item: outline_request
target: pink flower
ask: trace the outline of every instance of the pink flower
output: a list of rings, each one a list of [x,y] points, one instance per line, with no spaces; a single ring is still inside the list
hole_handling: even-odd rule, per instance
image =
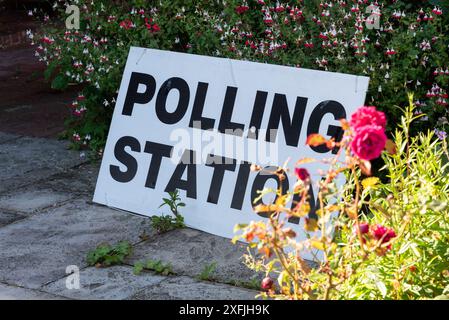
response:
[[[153,24],[152,29],[153,32],[159,32],[160,30],[160,26],[159,28],[158,24],[154,23],[156,24]]]
[[[150,19],[146,18],[144,19],[146,28],[151,32],[159,32],[160,30],[160,28],[158,24],[157,23],[153,23],[153,19],[151,17]]]
[[[45,36],[40,40],[43,42],[47,44],[51,44],[50,45],[54,43],[54,40],[46,36]]]
[[[386,128],[386,117],[384,113],[376,110],[376,107],[372,106],[365,106],[358,109],[351,117],[350,124],[352,128],[356,131],[361,128],[370,125],[378,126],[384,129]]]
[[[238,14],[242,14],[249,10],[249,7],[246,5],[244,4],[236,7],[236,11]]]
[[[431,11],[435,14],[438,15],[442,15],[443,13],[442,9],[438,7],[436,7]]]
[[[262,289],[267,291],[271,289],[272,289],[272,288],[274,284],[273,280],[271,278],[267,277],[263,279],[261,283],[261,287]]]
[[[378,225],[374,227],[373,233],[374,237],[378,240],[381,240],[382,238],[382,243],[386,243],[390,241],[392,239],[396,237],[396,234],[394,230],[381,225]]]
[[[387,49],[386,54],[386,55],[391,56],[396,55],[397,53],[397,51],[393,49]]]
[[[360,233],[363,234],[367,234],[369,232],[370,226],[368,223],[361,223],[359,226]],[[357,230],[355,225],[355,233],[357,233]]]
[[[127,19],[126,19],[121,22],[120,22],[119,26],[122,28],[126,29],[127,30],[133,27],[133,22],[131,20]]]
[[[378,158],[381,154],[386,144],[387,138],[382,127],[373,125],[367,125],[369,126],[359,127],[356,131],[350,146],[353,153],[358,157],[363,160],[367,160],[369,161]]]
[[[306,169],[302,168],[295,168],[295,174],[299,180],[304,181],[308,180],[310,178],[310,174],[309,173]]]
[[[307,48],[313,48],[314,46],[314,44],[310,42],[307,42],[303,45]]]

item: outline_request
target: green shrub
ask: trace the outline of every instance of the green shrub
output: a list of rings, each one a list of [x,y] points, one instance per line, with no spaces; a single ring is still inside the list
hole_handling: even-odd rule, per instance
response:
[[[391,106],[404,104],[403,93],[407,89],[416,93],[417,112],[426,112],[427,118],[413,124],[413,132],[436,128],[446,130],[449,125],[446,108],[449,78],[449,26],[446,12],[442,15],[433,14],[434,4],[444,5],[444,1],[378,1],[382,8],[382,30],[368,29],[363,20],[370,16],[365,12],[370,1],[358,1],[358,6],[349,0],[313,1],[236,0],[218,1],[193,0],[155,1],[132,0],[128,1],[80,0],[81,14],[81,30],[77,32],[62,30],[50,24],[41,35],[34,36],[39,58],[48,64],[46,77],[54,76],[53,87],[62,89],[71,83],[81,83],[86,86],[79,98],[72,104],[73,116],[67,120],[67,137],[71,138],[76,147],[88,146],[101,151],[105,141],[125,61],[130,46],[137,46],[293,66],[370,76],[371,80],[366,104],[375,102],[390,118],[389,129],[393,130],[397,125],[393,119],[400,119],[400,113]],[[392,16],[399,11],[406,15],[398,19]],[[269,18],[262,10],[270,13]]]
[[[322,177],[315,216],[310,216],[311,206],[307,197],[311,182],[303,168],[296,168],[298,180],[294,191],[283,195],[282,190],[276,190],[277,200],[272,204],[256,206],[256,212],[270,212],[268,220],[237,226],[236,230],[243,231],[235,239],[247,240],[260,254],[251,253],[245,256],[245,264],[256,272],[264,272],[266,276],[262,283],[263,297],[287,299],[443,299],[449,292],[449,175],[448,152],[446,142],[436,139],[432,131],[410,137],[410,125],[420,117],[415,115],[411,97],[410,103],[394,135],[394,141],[371,140],[387,148],[383,155],[388,182],[383,183],[376,177],[369,177],[362,180],[362,174],[370,175],[370,162],[363,158],[366,154],[358,150],[359,145],[351,143],[357,139],[376,134],[381,130],[371,112],[368,119],[374,123],[358,128],[351,120],[351,127],[343,121],[346,132],[339,151],[346,159],[339,164],[339,154],[325,163],[329,164],[329,169]],[[300,217],[304,228],[294,230],[284,225],[289,217]],[[335,177],[344,173],[348,179],[340,188],[335,183]],[[316,268],[311,268],[304,258],[305,252],[313,255]],[[294,209],[286,205],[294,195],[301,195]],[[308,139],[308,144],[323,143],[315,134]],[[297,232],[304,232],[303,241],[296,239]],[[278,168],[277,174],[284,175],[287,168]],[[367,144],[362,146],[369,151],[375,146]],[[277,282],[272,279],[273,273],[278,275]],[[309,160],[298,161],[298,166]],[[266,189],[262,194],[274,192]]]

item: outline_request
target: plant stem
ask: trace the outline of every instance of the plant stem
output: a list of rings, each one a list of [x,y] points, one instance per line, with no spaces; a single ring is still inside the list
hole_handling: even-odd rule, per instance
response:
[[[355,204],[354,203],[355,209],[355,219],[357,231],[357,233],[362,251],[365,252],[363,242],[363,240],[360,228],[360,223],[358,215],[358,209],[360,193],[360,186],[356,170],[355,171],[355,166],[352,166],[351,170],[354,177],[354,182],[356,187],[356,191]]]

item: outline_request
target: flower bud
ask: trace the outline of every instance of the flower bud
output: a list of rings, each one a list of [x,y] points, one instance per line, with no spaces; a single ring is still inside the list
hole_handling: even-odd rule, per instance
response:
[[[273,280],[269,277],[267,277],[263,279],[261,283],[261,287],[263,290],[267,290],[267,291],[271,289],[272,289],[272,288],[274,284]]]

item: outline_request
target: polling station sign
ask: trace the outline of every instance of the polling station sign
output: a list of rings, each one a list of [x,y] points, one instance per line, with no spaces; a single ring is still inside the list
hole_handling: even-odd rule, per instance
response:
[[[280,183],[274,175],[249,170],[253,163],[266,168],[282,165],[290,157],[292,166],[298,159],[306,157],[321,158],[329,157],[334,150],[306,145],[307,136],[313,133],[338,138],[342,132],[339,120],[347,117],[364,103],[369,79],[364,77],[266,64],[132,47],[129,53],[116,104],[94,196],[94,202],[148,216],[170,213],[159,207],[166,192],[178,189],[186,206],[182,211],[187,226],[232,239],[234,225],[264,219],[252,210],[258,191],[266,187],[276,188],[281,183],[284,189],[292,188],[296,181],[293,175]],[[307,167],[312,174],[312,180],[317,180],[318,164],[311,164]],[[290,219],[291,227],[300,228],[304,222],[299,219]],[[266,195],[258,203],[271,201],[270,195]],[[312,200],[318,190],[311,189]]]

